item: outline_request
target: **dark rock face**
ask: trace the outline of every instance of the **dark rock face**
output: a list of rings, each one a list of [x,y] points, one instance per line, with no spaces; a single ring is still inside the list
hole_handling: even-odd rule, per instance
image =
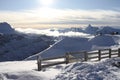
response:
[[[14,30],[11,26],[11,25],[5,22],[1,23],[0,24],[0,62],[5,61],[10,61],[23,60],[28,57],[32,55],[38,54],[37,53],[42,51],[48,48],[49,47],[51,47],[49,46],[55,43],[53,42],[55,42],[53,37],[43,35],[31,34],[33,33],[29,34],[21,33],[17,31]]]
[[[11,34],[15,32],[13,28],[12,29],[11,25],[6,22],[2,22],[4,23],[0,23],[0,33],[7,34]]]

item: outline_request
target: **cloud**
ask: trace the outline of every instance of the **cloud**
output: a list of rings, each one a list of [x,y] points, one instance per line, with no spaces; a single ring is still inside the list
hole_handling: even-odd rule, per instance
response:
[[[90,35],[85,33],[72,31],[62,32],[58,30],[60,29],[51,29],[53,30],[49,29],[34,29],[30,28],[28,29],[16,28],[17,31],[24,33],[31,34],[31,33],[34,34],[40,34],[45,35],[52,36],[56,37],[63,36],[76,37],[74,36],[79,37],[87,37],[85,36],[90,37],[92,36]]]
[[[23,26],[26,25],[30,25],[34,26],[42,24],[87,24],[91,23],[89,24],[104,25],[118,25],[116,26],[120,25],[119,20],[120,22],[120,12],[119,10],[115,11],[109,10],[81,10],[77,9],[79,10],[65,9],[57,9],[45,8],[42,8],[38,9],[31,10],[15,11],[0,11],[0,20],[3,21],[9,22],[9,23]]]

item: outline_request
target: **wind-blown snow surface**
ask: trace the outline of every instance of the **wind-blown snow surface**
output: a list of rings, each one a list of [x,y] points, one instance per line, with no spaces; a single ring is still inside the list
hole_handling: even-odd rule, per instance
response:
[[[62,73],[57,76],[54,80],[120,80],[120,66],[118,67],[114,66],[113,63],[120,62],[120,58],[115,58],[117,59],[109,59],[105,61],[102,61],[98,63],[93,63],[95,64],[87,62],[81,63],[82,62],[74,63],[70,64],[63,69]]]
[[[120,62],[120,58],[111,58],[113,59],[104,60],[106,61],[96,62],[77,62],[66,65],[67,64],[59,65],[58,65],[44,69],[41,71],[36,71],[37,68],[36,61],[22,61],[6,62],[1,62],[0,65],[0,79],[3,80],[120,80],[120,68],[113,65],[113,63]]]
[[[57,68],[53,67],[54,68],[49,68],[44,71],[45,70],[38,72],[37,69],[37,65],[36,63],[38,62],[34,61],[17,61],[19,62],[15,61],[11,61],[13,62],[1,62],[0,65],[0,80],[49,80],[55,78],[55,76],[61,72],[61,70]]]

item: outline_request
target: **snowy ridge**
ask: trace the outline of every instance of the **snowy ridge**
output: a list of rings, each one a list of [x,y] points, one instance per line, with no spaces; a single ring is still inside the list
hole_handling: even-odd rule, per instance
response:
[[[106,34],[110,34],[114,32],[118,32],[119,35],[120,33],[120,29],[116,29],[108,26],[101,28],[96,32],[99,33]]]
[[[41,55],[43,53],[50,49],[57,44],[62,41],[62,39],[56,42],[52,45],[46,49],[37,54],[30,56],[24,60],[32,60],[37,59],[37,57]]]
[[[99,49],[110,48],[114,46],[119,47],[119,44],[120,36],[102,35],[104,36],[97,36],[92,38],[88,38],[74,37],[66,37],[55,44],[49,48],[45,50],[44,51],[39,53],[36,55],[29,57],[29,59],[33,59],[34,58],[35,60],[38,55],[42,57],[43,58],[49,58],[62,56],[66,55],[64,54],[68,52],[73,52],[86,51],[97,50]]]

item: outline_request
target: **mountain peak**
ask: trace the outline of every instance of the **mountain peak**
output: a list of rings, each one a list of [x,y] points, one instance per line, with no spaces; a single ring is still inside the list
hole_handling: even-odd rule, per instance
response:
[[[92,27],[91,23],[90,25],[89,23],[88,27]]]
[[[96,33],[99,28],[97,27],[93,27],[90,23],[87,28],[86,26],[85,32],[91,34],[96,34]]]
[[[6,22],[2,22],[1,24],[0,22],[0,33],[7,34],[15,33],[14,32],[14,30],[11,26],[11,25]]]

